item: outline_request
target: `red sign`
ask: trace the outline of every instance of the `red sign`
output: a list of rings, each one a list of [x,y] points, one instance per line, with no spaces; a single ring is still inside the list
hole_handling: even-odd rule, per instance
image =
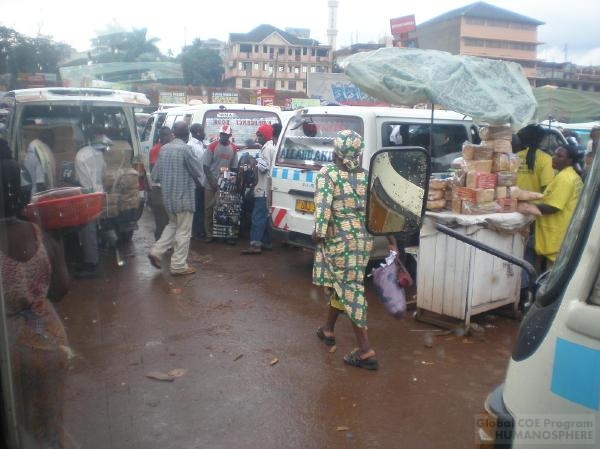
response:
[[[415,15],[408,15],[410,16],[405,16],[397,18],[390,19],[391,33],[393,35],[398,35],[412,31],[416,30],[415,21]]]

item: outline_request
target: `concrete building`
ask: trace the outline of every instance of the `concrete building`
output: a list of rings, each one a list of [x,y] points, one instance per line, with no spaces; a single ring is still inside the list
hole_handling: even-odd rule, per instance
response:
[[[272,89],[306,93],[307,73],[328,73],[332,72],[333,57],[332,46],[324,45],[313,39],[300,37],[264,23],[247,33],[231,33],[225,49],[224,62],[225,67],[224,82],[226,87],[238,89]]]
[[[417,26],[416,31],[411,33],[410,39],[416,39],[417,48],[441,50],[454,54],[476,56],[517,62],[522,66],[525,74],[532,82],[536,75],[537,47],[540,43],[537,38],[537,29],[543,22],[482,2],[478,2],[447,12]]]

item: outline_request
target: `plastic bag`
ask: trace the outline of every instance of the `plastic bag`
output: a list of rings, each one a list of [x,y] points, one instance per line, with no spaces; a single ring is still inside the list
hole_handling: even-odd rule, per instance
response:
[[[405,291],[400,282],[407,285],[412,285],[412,280],[403,265],[397,265],[394,254],[392,260],[386,259],[389,263],[373,269],[372,274],[374,286],[378,297],[388,312],[395,318],[402,318],[406,313],[406,308],[407,310]]]

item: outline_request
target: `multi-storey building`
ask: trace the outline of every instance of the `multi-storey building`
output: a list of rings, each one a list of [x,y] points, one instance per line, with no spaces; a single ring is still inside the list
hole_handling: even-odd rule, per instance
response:
[[[305,93],[308,73],[328,73],[332,71],[333,55],[331,46],[321,44],[314,39],[303,37],[282,30],[270,25],[262,24],[248,33],[231,33],[225,49],[224,63],[225,67],[224,82],[226,87],[238,89],[271,89]]]
[[[416,39],[417,48],[442,50],[454,54],[475,56],[512,61],[519,63],[523,68],[525,74],[532,82],[536,75],[537,47],[540,43],[537,38],[537,27],[545,23],[483,2],[477,2],[472,4],[447,12],[417,26],[416,31],[411,33],[410,39]]]

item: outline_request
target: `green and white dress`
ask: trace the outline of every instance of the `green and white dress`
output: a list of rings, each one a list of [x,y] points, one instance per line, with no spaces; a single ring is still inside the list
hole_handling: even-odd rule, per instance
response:
[[[336,165],[327,165],[320,170],[315,181],[315,228],[317,236],[325,239],[317,245],[313,269],[313,284],[330,288],[336,293],[332,297],[330,304],[334,307],[344,311],[357,327],[366,327],[367,304],[364,293],[364,275],[372,245],[372,238],[365,226],[367,172],[348,172],[340,170]]]

